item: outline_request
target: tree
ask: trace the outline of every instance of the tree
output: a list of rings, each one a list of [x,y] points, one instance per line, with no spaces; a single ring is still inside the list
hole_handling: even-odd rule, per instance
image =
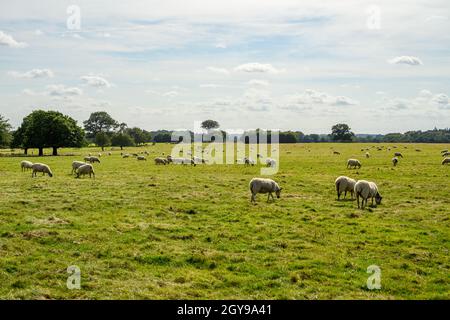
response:
[[[21,147],[25,149],[32,148],[39,148],[39,156],[43,156],[43,148],[53,148],[52,154],[57,156],[57,149],[61,147],[81,147],[84,142],[84,130],[78,126],[75,120],[68,116],[56,111],[50,111],[36,110],[24,118],[23,122],[14,135],[13,144]]]
[[[153,139],[155,143],[156,142],[160,143],[163,142],[171,142],[171,134],[167,132],[163,132],[155,135]]]
[[[111,139],[111,144],[114,146],[119,146],[123,151],[123,147],[126,146],[134,146],[135,144],[134,140],[133,139],[129,134],[123,133],[117,133],[113,135]]]
[[[11,126],[8,121],[9,120],[5,119],[1,114],[0,116],[0,147],[2,148],[6,147],[10,145],[12,139],[11,130]]]
[[[89,138],[95,138],[96,134],[100,132],[104,132],[109,133],[114,130],[119,126],[118,122],[111,117],[107,112],[103,111],[98,111],[100,112],[95,112],[90,115],[89,119],[83,122],[85,131],[86,131]]]
[[[354,133],[350,131],[350,127],[346,124],[337,124],[332,127],[331,139],[334,141],[339,142],[351,142],[354,136]]]
[[[98,132],[95,137],[95,143],[102,148],[102,151],[104,151],[104,147],[107,146],[111,145],[111,140],[106,132]]]
[[[206,120],[202,122],[201,126],[202,128],[207,130],[216,129],[220,127],[219,123],[217,121],[211,120]]]
[[[143,144],[149,142],[151,142],[151,136],[150,132],[141,129],[137,127],[133,127],[126,130],[126,133],[130,135],[134,140],[137,145]]]

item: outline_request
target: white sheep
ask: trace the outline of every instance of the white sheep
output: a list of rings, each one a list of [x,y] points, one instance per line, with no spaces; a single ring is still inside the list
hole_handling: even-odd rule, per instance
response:
[[[276,160],[271,158],[267,158],[266,161],[266,166],[269,167],[276,167],[277,162],[276,161]]]
[[[396,157],[402,157],[403,159],[403,155],[399,152],[395,152],[394,155]]]
[[[392,160],[393,166],[396,166],[397,165],[399,161],[397,157],[393,157]]]
[[[196,156],[194,156],[193,158],[192,156],[192,161],[193,159],[194,163],[199,164],[205,164],[206,162],[206,160]]]
[[[25,161],[21,161],[21,170],[24,171],[29,169],[33,169],[32,168],[33,163],[29,161],[23,160]]]
[[[165,165],[168,163],[167,159],[158,157],[154,159],[156,165],[162,164]]]
[[[167,159],[169,163],[178,164],[186,165],[189,164],[196,166],[195,162],[192,159],[188,158],[174,158],[169,155],[168,157],[167,155]]]
[[[448,158],[444,158],[442,162],[442,165],[446,164],[450,164],[450,158],[446,157]]]
[[[100,161],[98,157],[92,156],[88,156],[84,158],[85,163],[86,162],[93,163],[97,162],[100,163]]]
[[[249,158],[244,158],[244,161],[245,165],[249,165],[253,166],[255,165],[255,161],[253,159]]]
[[[145,156],[137,156],[137,160],[140,161],[147,161],[147,160]]]
[[[276,194],[277,198],[280,198],[281,190],[283,189],[279,187],[279,186],[275,181],[271,179],[257,178],[253,178],[250,182],[249,186],[252,194],[251,198],[251,202],[256,202],[256,195],[259,193],[268,193],[267,203],[268,202],[269,202],[270,197],[271,197],[273,201],[274,199],[272,192]]]
[[[354,189],[356,182],[355,180],[346,176],[340,176],[335,180],[335,184],[338,200],[340,200],[340,196],[343,191],[344,193],[344,200],[348,191],[351,195],[351,199],[353,199]]]
[[[95,173],[92,165],[90,164],[85,164],[81,166],[76,170],[76,178],[80,178],[81,175],[84,175],[89,174],[90,179],[93,176],[95,179]]]
[[[361,168],[361,164],[359,160],[355,159],[348,159],[347,164],[347,168],[357,168],[355,167]]]
[[[101,153],[98,153],[98,156],[99,158],[103,156],[102,155]]]
[[[378,190],[377,186],[374,182],[370,182],[365,180],[360,180],[355,184],[354,191],[357,200],[358,208],[360,208],[360,204],[359,200],[360,196],[362,198],[361,205],[361,209],[364,209],[365,205],[367,205],[367,202],[370,197],[372,200],[372,206],[374,205],[373,204],[374,197],[377,205],[381,204],[382,197],[381,196]]]
[[[447,157],[450,156],[450,152],[446,152],[442,154],[443,157]]]
[[[86,164],[85,162],[79,161],[73,161],[72,164],[72,174],[77,171],[75,170],[77,169],[81,166]]]
[[[36,177],[37,173],[38,172],[42,172],[44,176],[45,174],[46,173],[50,176],[48,177],[53,177],[53,174],[49,166],[45,164],[39,163],[34,163],[32,166],[32,176]]]
[[[449,150],[447,149],[443,149],[445,150],[441,150],[441,154],[449,152]]]
[[[370,158],[370,153],[368,152],[365,153],[366,158]]]
[[[123,153],[122,158],[127,158],[131,156],[128,154],[124,154]]]

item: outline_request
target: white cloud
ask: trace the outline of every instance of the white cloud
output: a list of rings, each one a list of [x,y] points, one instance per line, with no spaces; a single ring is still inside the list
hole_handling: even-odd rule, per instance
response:
[[[227,48],[227,44],[224,42],[219,42],[215,44],[215,48],[221,49],[225,49]]]
[[[25,78],[29,79],[44,78],[51,78],[55,75],[54,74],[50,69],[32,69],[32,70],[22,73],[16,71],[12,71],[8,72],[8,74],[16,78]]]
[[[35,33],[36,36],[40,36],[44,35],[44,32],[41,30],[40,29],[36,29],[34,33]]]
[[[179,92],[177,91],[170,91],[163,93],[163,95],[164,97],[173,98],[179,95]]]
[[[248,63],[240,65],[235,68],[235,71],[241,72],[254,73],[278,73],[284,71],[282,70],[277,69],[270,64],[264,64],[258,63],[254,62],[256,63]]]
[[[223,86],[216,84],[200,84],[200,88],[218,88]]]
[[[46,87],[47,91],[46,90],[47,95],[57,97],[78,96],[83,94],[83,92],[80,88],[76,87],[67,87],[61,84],[56,84],[58,85],[50,85]]]
[[[87,76],[82,76],[81,79],[83,81],[88,85],[93,87],[100,88],[107,88],[111,87],[111,85],[105,78],[98,76],[93,75],[89,75]]]
[[[269,82],[264,80],[253,79],[247,82],[247,84],[251,86],[264,87],[265,87],[269,86]]]
[[[344,96],[335,96],[322,92],[311,89],[308,89],[303,92],[295,95],[291,97],[291,103],[303,105],[321,105],[340,106],[357,105],[359,101],[356,101],[348,97]]]
[[[419,58],[412,56],[399,56],[388,60],[389,63],[394,64],[404,64],[414,66],[421,65],[423,64],[421,60]]]
[[[229,75],[230,73],[227,69],[223,68],[211,67],[212,66],[208,67],[207,66],[207,70],[212,72],[226,75]]]
[[[450,103],[449,97],[445,94],[441,93],[436,95],[432,98],[432,102],[433,102],[441,106],[448,106]]]
[[[23,42],[19,42],[15,40],[12,36],[7,34],[2,31],[0,31],[0,45],[3,45],[8,46],[14,48],[22,48],[27,47],[27,44]]]

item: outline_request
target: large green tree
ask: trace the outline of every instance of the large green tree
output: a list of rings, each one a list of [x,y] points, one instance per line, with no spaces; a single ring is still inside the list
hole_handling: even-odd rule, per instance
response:
[[[104,147],[107,146],[111,145],[111,140],[107,133],[103,132],[98,132],[95,137],[95,142],[97,145],[98,146],[102,148],[102,151],[104,151]]]
[[[337,124],[332,127],[331,139],[334,141],[339,142],[351,142],[354,136],[354,135],[353,131],[352,133],[350,127],[346,124]]]
[[[147,131],[139,128],[137,127],[132,127],[134,128],[129,128],[125,130],[127,134],[129,134],[134,140],[137,145],[143,144],[149,142],[151,142],[151,137],[152,139],[150,132]]]
[[[11,131],[11,126],[8,121],[9,120],[5,119],[1,114],[0,116],[0,148],[4,148],[9,146],[11,142],[12,138]]]
[[[68,116],[56,111],[52,111],[36,110],[24,118],[23,122],[14,135],[13,144],[26,150],[29,148],[38,148],[39,152],[39,156],[43,156],[43,148],[53,148],[52,154],[57,155],[58,148],[63,147],[81,147],[84,142],[84,130],[78,126],[75,120]]]
[[[100,112],[95,112],[90,115],[89,119],[83,122],[86,133],[89,138],[95,138],[96,134],[100,132],[104,132],[109,133],[115,130],[120,124],[110,116],[107,112],[103,111],[98,111]]]
[[[216,129],[220,127],[219,123],[217,121],[211,120],[206,120],[202,122],[201,126],[202,128],[207,130]]]
[[[133,139],[129,134],[123,133],[116,133],[112,136],[111,140],[111,144],[114,146],[119,146],[121,149],[122,150],[124,146],[134,146],[135,144]]]

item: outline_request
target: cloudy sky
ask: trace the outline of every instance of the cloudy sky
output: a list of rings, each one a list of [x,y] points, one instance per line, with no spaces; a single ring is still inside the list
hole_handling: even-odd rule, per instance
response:
[[[105,110],[118,120],[147,129],[193,129],[194,122],[210,118],[219,121],[224,129],[270,128],[301,130],[306,133],[328,133],[332,124],[346,122],[357,133],[382,133],[450,127],[450,4],[448,0],[380,1],[220,0],[152,0],[106,1],[70,0],[12,1],[0,0],[0,114],[8,118],[13,126],[19,125],[23,117],[36,108],[59,110],[82,122],[94,111]]]

